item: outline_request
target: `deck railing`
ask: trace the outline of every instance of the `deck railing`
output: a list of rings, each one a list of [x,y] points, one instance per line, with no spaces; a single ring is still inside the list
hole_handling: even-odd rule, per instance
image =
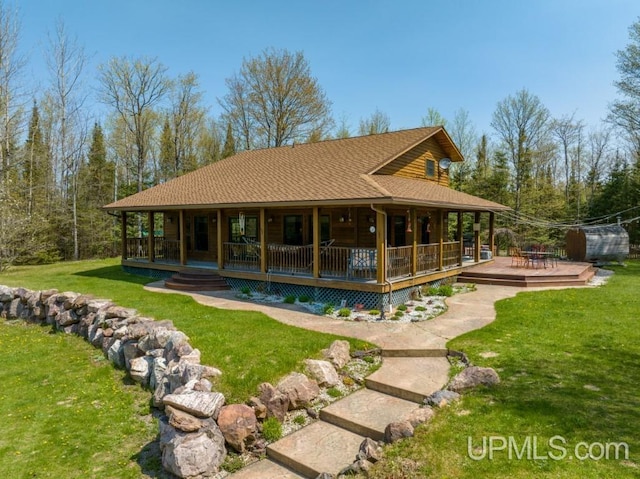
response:
[[[439,243],[433,243],[431,244],[422,244],[417,246],[417,274],[422,274],[437,271],[439,267]]]
[[[387,277],[393,278],[410,275],[412,268],[412,258],[413,246],[403,246],[401,247],[393,247],[387,248]]]
[[[225,268],[232,269],[238,269],[250,271],[260,271],[260,247],[258,244],[236,243],[225,242],[223,245],[224,262]]]
[[[313,262],[313,245],[297,245],[269,244],[267,247],[268,254],[267,261],[267,268],[270,272],[294,274],[310,274]]]
[[[443,269],[449,269],[461,265],[460,243],[457,241],[453,242],[447,242],[443,243]]]
[[[155,240],[155,256],[156,260],[175,261],[180,261],[180,242],[177,240],[169,240],[163,237],[156,237]]]
[[[321,277],[327,277],[344,278],[347,274],[349,266],[349,261],[352,248],[346,247],[337,247],[332,246],[321,249],[320,255],[320,272]]]
[[[147,238],[136,237],[134,238],[126,238],[126,244],[125,253],[126,259],[147,259],[149,255],[148,254],[148,243]]]

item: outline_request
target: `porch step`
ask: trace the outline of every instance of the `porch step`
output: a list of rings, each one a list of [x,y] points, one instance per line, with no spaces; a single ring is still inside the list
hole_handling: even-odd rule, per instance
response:
[[[471,271],[465,271],[458,277],[457,281],[461,283],[468,283],[509,286],[525,287],[548,286],[583,286],[587,284],[595,274],[595,270],[590,266],[578,274],[545,275],[531,276],[516,274],[497,274],[493,273],[487,274]]]
[[[226,290],[230,289],[225,279],[218,274],[210,271],[190,270],[181,270],[165,281],[165,287],[176,290],[187,291],[211,291]]]

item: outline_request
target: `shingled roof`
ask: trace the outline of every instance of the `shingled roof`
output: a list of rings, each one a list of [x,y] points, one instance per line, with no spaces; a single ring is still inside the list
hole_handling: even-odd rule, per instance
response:
[[[462,157],[443,127],[426,127],[381,134],[241,152],[233,156],[107,205],[105,209],[135,211],[139,210],[285,206],[383,203],[388,202],[480,210],[503,210],[507,208],[502,205],[469,195],[420,179],[411,179],[375,174],[380,168],[427,139],[434,137],[453,161],[462,161]]]

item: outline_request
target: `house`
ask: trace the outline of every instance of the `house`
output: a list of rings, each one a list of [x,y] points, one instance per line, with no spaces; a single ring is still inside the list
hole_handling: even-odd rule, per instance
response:
[[[122,223],[122,264],[127,270],[160,278],[184,269],[210,269],[225,278],[230,287],[269,290],[285,295],[304,295],[322,302],[355,304],[379,308],[406,301],[415,287],[456,277],[464,267],[463,258],[476,263],[491,256],[480,250],[481,218],[488,229],[482,232],[491,252],[493,248],[494,212],[509,209],[505,206],[448,188],[450,163],[463,161],[462,155],[443,127],[426,127],[366,136],[240,152],[235,155],[105,206],[106,210],[120,212]],[[127,225],[136,216],[142,215],[148,231],[162,231],[161,235],[129,235]],[[463,240],[463,235],[472,237],[471,248]],[[466,222],[470,231],[462,231]]]

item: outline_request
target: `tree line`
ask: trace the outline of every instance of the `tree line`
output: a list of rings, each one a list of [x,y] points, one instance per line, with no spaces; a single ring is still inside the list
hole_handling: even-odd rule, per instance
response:
[[[120,222],[100,209],[103,205],[245,150],[388,132],[392,120],[377,109],[353,130],[346,119],[333,119],[330,102],[302,53],[268,48],[255,57],[243,60],[239,69],[226,79],[227,94],[217,100],[222,113],[215,118],[204,103],[202,86],[195,71],[172,78],[158,58],[115,56],[91,72],[83,46],[58,20],[43,51],[47,62],[46,88],[30,91],[25,80],[28,59],[19,53],[20,25],[16,11],[0,4],[0,271],[11,263],[35,263],[115,255],[119,254]],[[554,118],[538,97],[525,88],[507,96],[497,104],[491,120],[492,133],[478,134],[465,109],[458,110],[451,119],[444,118],[437,110],[427,107],[422,125],[444,125],[467,161],[451,168],[452,187],[513,207],[513,212],[498,217],[499,225],[510,228],[531,241],[545,242],[560,241],[568,225],[595,222],[619,221],[627,227],[634,242],[638,242],[638,213],[640,183],[640,21],[630,27],[630,43],[617,53],[619,99],[613,99],[608,118],[599,125],[589,127],[574,114]],[[107,111],[99,118],[89,105],[92,94]],[[98,78],[91,85],[88,77]]]

